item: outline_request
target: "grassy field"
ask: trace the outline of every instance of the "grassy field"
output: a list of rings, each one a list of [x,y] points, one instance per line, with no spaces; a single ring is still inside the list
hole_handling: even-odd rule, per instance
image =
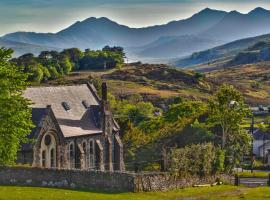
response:
[[[181,200],[198,199],[202,200],[207,199],[225,199],[231,200],[244,199],[257,200],[270,199],[270,188],[265,187],[255,188],[249,188],[230,186],[222,186],[199,188],[192,188],[176,190],[168,192],[160,192],[138,193],[106,193],[86,191],[76,191],[60,189],[37,188],[29,187],[24,187],[0,186],[0,200],[63,200],[61,199],[70,200],[82,200],[86,199],[97,200]]]

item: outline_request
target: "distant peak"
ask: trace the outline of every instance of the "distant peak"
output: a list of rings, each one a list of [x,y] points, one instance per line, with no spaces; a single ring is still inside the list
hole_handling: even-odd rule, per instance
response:
[[[265,9],[261,7],[258,7],[253,10],[248,13],[250,14],[261,14],[270,13],[270,11]]]
[[[218,10],[212,9],[208,7],[204,9],[199,12],[200,13],[207,13],[214,12],[218,12]]]
[[[235,10],[231,11],[228,13],[230,16],[236,16],[243,15],[243,14]]]
[[[97,17],[89,17],[91,18],[87,18],[86,20],[83,20],[89,22],[94,22],[99,21],[100,22],[111,21],[111,20],[105,17],[95,18]]]

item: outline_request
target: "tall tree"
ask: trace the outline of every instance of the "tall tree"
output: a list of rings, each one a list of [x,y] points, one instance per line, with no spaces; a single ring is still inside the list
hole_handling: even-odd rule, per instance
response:
[[[224,84],[226,85],[221,86],[220,90],[215,94],[214,98],[210,101],[209,106],[209,116],[208,120],[210,127],[214,128],[216,133],[221,132],[221,146],[225,153],[225,165],[227,171],[231,171],[234,166],[239,163],[242,157],[250,153],[250,149],[251,137],[241,126],[244,119],[250,115],[250,110],[246,104],[244,103],[244,99],[241,93],[234,88],[233,86]]]
[[[30,102],[21,95],[26,88],[27,84],[27,75],[23,73],[23,69],[17,67],[7,61],[11,58],[12,50],[8,49],[1,48],[0,51],[0,165],[8,165],[13,164],[16,158],[18,149],[19,149],[21,143],[27,141],[27,135],[30,133],[33,126],[31,118],[31,111],[29,107]]]
[[[213,98],[209,103],[209,111],[210,111],[208,120],[212,126],[218,126],[221,128],[222,136],[221,143],[222,148],[225,148],[228,138],[236,133],[242,132],[241,125],[244,119],[250,114],[250,110],[246,104],[244,103],[244,99],[241,93],[234,88],[232,85],[223,84]]]

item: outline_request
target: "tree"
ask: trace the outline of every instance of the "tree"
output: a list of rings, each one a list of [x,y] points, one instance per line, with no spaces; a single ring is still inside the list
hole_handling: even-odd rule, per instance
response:
[[[13,164],[16,158],[18,149],[19,149],[21,143],[27,141],[27,136],[31,131],[33,127],[31,116],[31,111],[29,107],[30,102],[22,96],[23,90],[25,90],[27,85],[26,81],[28,77],[27,78],[27,74],[24,74],[22,69],[15,66],[7,61],[11,58],[12,50],[8,49],[1,48],[0,51],[0,165],[8,165]]]
[[[226,157],[225,158],[225,162],[227,170],[231,170],[234,165],[238,163],[243,155],[248,154],[250,149],[250,145],[251,137],[241,126],[245,118],[250,115],[250,110],[246,104],[244,103],[244,99],[241,93],[234,88],[233,86],[225,84],[226,85],[222,85],[218,92],[214,95],[213,99],[209,103],[209,116],[207,120],[208,126],[214,128],[215,132],[221,131],[221,146],[222,150],[225,150]]]
[[[209,115],[208,122],[213,126],[220,126],[222,133],[222,148],[225,148],[227,138],[240,130],[241,130],[241,125],[244,119],[250,115],[250,110],[246,104],[244,103],[244,99],[241,93],[232,86],[226,84],[221,86],[220,90],[216,93],[214,97],[209,103]]]

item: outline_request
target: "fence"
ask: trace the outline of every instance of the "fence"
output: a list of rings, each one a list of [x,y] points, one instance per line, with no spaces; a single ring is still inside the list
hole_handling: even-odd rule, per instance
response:
[[[240,176],[236,174],[235,177],[235,184],[236,186],[243,185],[250,187],[266,186],[270,186],[270,175],[267,177],[261,177],[257,176],[259,177],[253,176]]]

